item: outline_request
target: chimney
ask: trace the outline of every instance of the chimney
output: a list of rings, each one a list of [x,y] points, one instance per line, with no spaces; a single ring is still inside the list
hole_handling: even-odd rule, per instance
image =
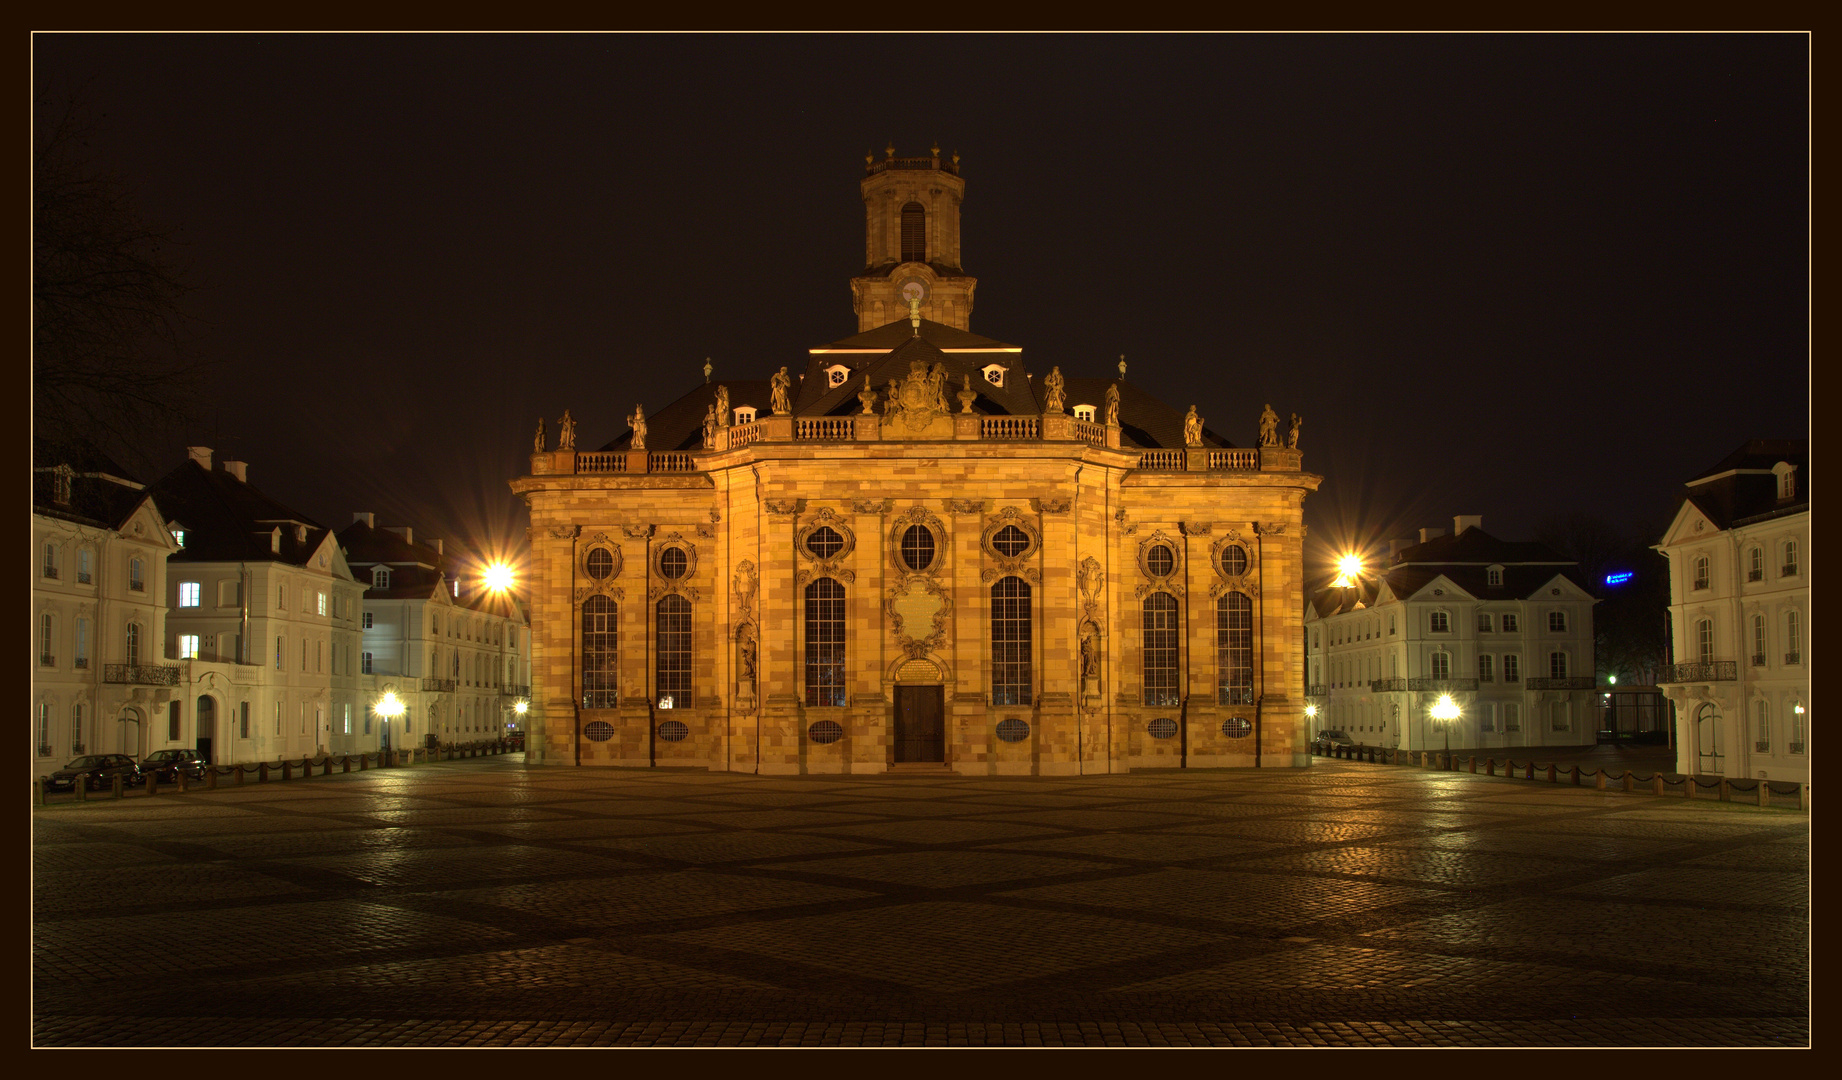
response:
[[[1390,560],[1394,559],[1400,552],[1406,548],[1414,545],[1415,541],[1410,538],[1403,538],[1401,539],[1394,539],[1389,542],[1389,556]]]
[[[1454,517],[1454,527],[1453,532],[1454,536],[1462,535],[1467,529],[1476,528],[1481,528],[1482,515],[1459,515]]]
[[[443,541],[439,538],[428,538],[425,542],[427,546],[430,546],[440,555],[444,554],[443,547]]]
[[[354,523],[363,523],[369,528],[375,528],[374,519],[374,514],[370,512],[356,512],[354,515]]]
[[[1445,535],[1445,530],[1436,528],[1422,528],[1419,532],[1419,542],[1423,544],[1428,542],[1432,539]]]
[[[411,527],[403,526],[405,527],[386,527],[385,531],[389,531],[398,534],[404,539],[406,543],[414,543],[413,538],[413,531]]]
[[[212,447],[192,446],[187,448],[189,460],[197,463],[208,472],[212,466]]]
[[[223,465],[224,471],[240,482],[247,483],[247,463],[242,461],[225,461]]]

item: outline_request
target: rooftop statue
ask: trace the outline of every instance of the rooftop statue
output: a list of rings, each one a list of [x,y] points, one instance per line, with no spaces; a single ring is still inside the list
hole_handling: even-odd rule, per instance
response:
[[[1052,367],[1051,371],[1044,381],[1044,386],[1046,394],[1044,408],[1046,413],[1061,413],[1065,404],[1064,378],[1061,374],[1058,367]]]
[[[573,451],[575,446],[575,424],[570,413],[566,408],[564,415],[559,421],[559,432],[558,451]]]

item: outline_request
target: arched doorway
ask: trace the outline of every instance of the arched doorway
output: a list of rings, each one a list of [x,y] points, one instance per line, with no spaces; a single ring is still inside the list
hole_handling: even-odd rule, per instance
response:
[[[144,718],[140,710],[132,706],[124,706],[118,724],[118,747],[116,752],[128,754],[137,758],[142,757]]]
[[[207,762],[213,761],[212,752],[215,733],[215,701],[210,695],[200,695],[196,702],[196,723],[195,740],[198,753]]]
[[[898,671],[895,691],[893,763],[943,763],[945,759],[944,684],[938,667],[924,657],[908,660]]]
[[[1696,732],[1697,765],[1696,772],[1702,775],[1724,775],[1724,742],[1722,718],[1716,706],[1710,702],[1705,702],[1697,708],[1695,728]]]

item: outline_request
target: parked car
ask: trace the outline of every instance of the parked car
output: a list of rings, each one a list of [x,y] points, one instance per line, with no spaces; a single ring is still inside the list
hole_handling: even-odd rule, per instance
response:
[[[507,734],[506,738],[507,748],[509,752],[517,752],[525,750],[525,736],[523,732],[514,731]]]
[[[1342,729],[1324,729],[1317,735],[1317,742],[1328,749],[1351,747],[1356,745]]]
[[[114,776],[120,775],[127,786],[137,783],[140,777],[139,767],[131,757],[119,754],[101,754],[78,757],[62,768],[51,773],[48,779],[48,788],[52,790],[73,790],[78,774],[89,774],[88,789],[99,790],[112,785]]]
[[[188,778],[196,780],[204,777],[208,762],[194,749],[183,748],[158,750],[148,754],[138,763],[142,775],[154,774],[160,782],[175,782],[177,773],[183,772]]]

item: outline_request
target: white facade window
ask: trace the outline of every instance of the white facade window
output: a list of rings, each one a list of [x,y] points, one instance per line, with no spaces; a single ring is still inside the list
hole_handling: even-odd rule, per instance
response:
[[[1550,632],[1565,632],[1567,628],[1567,619],[1566,612],[1557,610],[1548,613],[1548,623]]]
[[[80,617],[75,624],[75,642],[74,667],[85,670],[89,665],[89,620]]]
[[[1566,702],[1557,702],[1552,706],[1551,721],[1551,731],[1562,732],[1571,730],[1570,704]]]
[[[1766,622],[1763,615],[1754,615],[1752,622],[1753,636],[1752,662],[1754,666],[1764,666],[1766,662],[1767,649],[1766,632]]]
[[[740,425],[755,423],[758,414],[756,408],[752,406],[738,406],[732,409],[734,416],[734,424]]]
[[[1787,710],[1789,734],[1788,749],[1791,754],[1804,754],[1804,722],[1803,707],[1801,702],[1793,700]]]
[[[361,625],[363,629],[370,629],[374,627],[374,613],[367,611],[362,614]]]
[[[1073,409],[1074,419],[1090,422],[1094,422],[1096,417],[1096,407],[1092,405],[1076,405]]]
[[[373,654],[365,651],[362,655],[362,674],[373,674]]]
[[[1494,656],[1487,654],[1479,654],[1477,664],[1478,678],[1480,682],[1494,682]]]
[[[277,636],[276,640],[275,663],[276,670],[282,670],[284,662],[284,638],[281,636]]]
[[[1449,613],[1444,611],[1435,611],[1430,614],[1430,632],[1437,633],[1445,633],[1450,631],[1450,622]]]
[[[1796,611],[1789,611],[1786,617],[1786,664],[1795,664],[1801,662],[1801,637],[1800,614]]]
[[[373,568],[372,574],[372,589],[383,590],[389,589],[391,576],[388,568],[380,566]]]
[[[324,617],[327,615],[327,595],[323,592],[317,593],[317,612],[319,616]]]
[[[1778,498],[1783,499],[1790,499],[1796,496],[1795,468],[1786,464],[1781,464],[1778,469],[1779,473]]]
[[[1764,699],[1755,699],[1752,704],[1754,726],[1755,752],[1770,752],[1769,706]]]
[[[278,587],[277,608],[285,611],[287,607],[286,600],[286,592],[287,590],[285,584]]]
[[[1519,628],[1519,623],[1518,616],[1514,613],[1503,613],[1500,620],[1502,632],[1509,633],[1517,632]]]
[[[59,578],[58,553],[58,548],[55,543],[47,542],[44,546],[43,576],[48,579],[55,579]]]
[[[1396,622],[1395,615],[1391,613],[1388,617],[1388,632],[1391,636],[1396,633]]]
[[[1519,656],[1515,654],[1506,654],[1502,658],[1503,682],[1508,683],[1516,683],[1520,682],[1519,661]]]
[[[79,584],[88,584],[92,582],[93,574],[93,552],[87,548],[79,549],[77,580]]]
[[[1501,567],[1490,567],[1487,571],[1487,585],[1491,587],[1500,587],[1503,583],[1503,572]]]
[[[201,584],[197,582],[180,582],[178,589],[178,606],[182,608],[191,608],[201,606]]]
[[[1006,369],[1002,365],[990,364],[981,369],[984,379],[988,384],[999,387],[1004,385]]]
[[[38,755],[48,757],[52,755],[53,749],[51,745],[51,727],[52,705],[47,702],[41,702],[38,707]]]
[[[1491,703],[1483,703],[1478,706],[1477,713],[1480,731],[1488,733],[1496,731],[1496,706]]]
[[[1550,666],[1549,677],[1555,679],[1564,679],[1568,677],[1568,655],[1564,652],[1556,651],[1549,654]]]
[[[1704,619],[1697,621],[1697,654],[1701,663],[1713,663],[1714,651],[1713,626],[1711,620]]]
[[[1520,730],[1520,711],[1521,707],[1519,703],[1510,702],[1502,705],[1503,728],[1505,732],[1514,732]]]
[[[143,576],[143,561],[137,557],[129,560],[129,587],[131,591],[145,591]]]
[[[1431,677],[1438,679],[1450,678],[1450,654],[1442,652],[1434,652],[1430,658],[1430,671]]]
[[[1747,580],[1751,582],[1757,582],[1764,580],[1764,571],[1765,559],[1762,546],[1753,546],[1748,553],[1748,565]]]
[[[180,659],[188,659],[197,658],[200,654],[200,637],[196,635],[180,635],[178,639]]]
[[[1487,611],[1478,613],[1477,628],[1479,632],[1493,632],[1493,615]]]
[[[850,369],[843,365],[834,364],[824,369],[828,388],[836,388],[842,386],[848,379],[850,375]]]
[[[54,618],[50,613],[41,614],[39,629],[39,663],[43,666],[53,666],[55,662],[54,656],[55,630]]]
[[[138,666],[140,657],[140,626],[135,623],[129,623],[125,629],[124,638],[124,655],[125,663],[131,667]]]
[[[1697,556],[1692,563],[1692,577],[1691,588],[1695,590],[1704,590],[1710,588],[1711,575],[1709,558],[1705,556]]]
[[[1781,576],[1787,577],[1794,576],[1798,573],[1798,549],[1797,540],[1785,540],[1782,546],[1783,560],[1781,571]]]
[[[275,706],[275,733],[279,738],[283,733],[284,711],[284,706],[282,701],[278,700]]]

